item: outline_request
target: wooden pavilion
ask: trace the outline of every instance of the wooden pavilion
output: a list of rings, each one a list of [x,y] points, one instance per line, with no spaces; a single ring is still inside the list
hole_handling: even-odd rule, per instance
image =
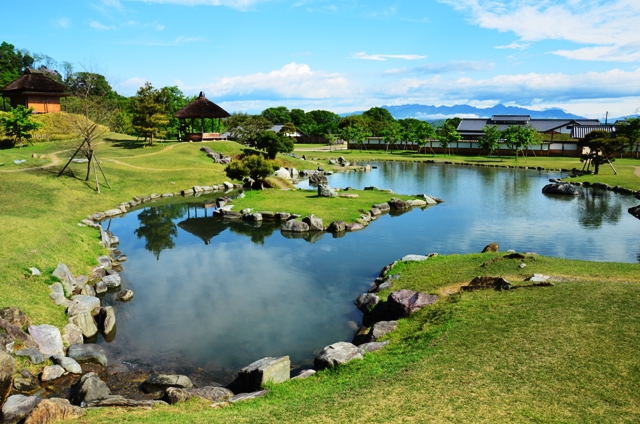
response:
[[[232,116],[219,106],[209,100],[205,97],[204,92],[200,92],[199,97],[180,110],[173,115],[182,121],[182,123],[179,137],[184,141],[197,141],[221,139],[219,130],[220,128],[220,119]],[[211,132],[205,132],[206,123],[206,119],[211,119]],[[197,124],[196,120],[199,120],[200,128],[199,133],[193,125]],[[217,128],[218,132],[214,132]]]
[[[68,95],[65,91],[65,87],[60,83],[47,76],[46,72],[29,68],[26,69],[23,75],[3,88],[2,93],[5,98],[9,98],[11,107],[14,108],[19,105],[23,105],[28,108],[33,108],[35,113],[42,113],[61,112],[60,98]]]

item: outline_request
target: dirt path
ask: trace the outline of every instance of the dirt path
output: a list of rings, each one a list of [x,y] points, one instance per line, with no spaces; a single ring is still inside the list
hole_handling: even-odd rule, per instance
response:
[[[20,172],[44,169],[59,165],[61,163],[61,159],[57,155],[57,154],[72,150],[74,149],[69,149],[51,153],[47,155],[51,158],[51,162],[47,164],[41,166],[15,169],[11,170],[1,170],[0,173],[9,173]]]
[[[640,166],[635,166],[634,169],[635,167],[634,174],[635,176],[640,178]]]

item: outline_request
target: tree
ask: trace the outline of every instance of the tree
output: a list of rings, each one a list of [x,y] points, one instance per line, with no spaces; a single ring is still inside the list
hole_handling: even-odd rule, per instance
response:
[[[100,74],[91,72],[78,72],[74,74],[69,83],[71,92],[75,94],[80,93],[87,94],[93,96],[105,97],[113,90],[104,76]]]
[[[227,121],[231,139],[238,141],[240,143],[254,147],[259,133],[268,130],[272,127],[272,123],[261,115],[252,116],[243,114],[234,114]]]
[[[232,162],[225,168],[225,172],[228,177],[235,180],[241,180],[246,177],[249,177],[255,181],[261,181],[272,173],[273,169],[270,163],[261,156],[263,155],[259,154],[257,155],[252,155],[244,157],[242,160]]]
[[[359,116],[349,116],[342,120],[339,126],[342,139],[348,142],[354,142],[360,146],[360,150],[362,150],[362,145],[371,134],[367,127],[365,119]]]
[[[501,137],[501,132],[497,125],[486,125],[483,129],[484,134],[480,138],[478,142],[479,146],[483,149],[489,150],[489,156],[491,156],[496,149],[497,149],[499,145],[499,141]]]
[[[169,123],[169,119],[167,118],[161,92],[153,87],[148,81],[137,92],[132,101],[131,107],[133,116],[132,121],[133,126],[137,134],[144,137],[145,143],[149,138],[149,145],[153,145],[153,137],[163,135],[166,127]]]
[[[277,107],[273,107],[265,109],[260,115],[274,124],[284,124],[292,121],[290,113],[286,106],[279,106]]]
[[[4,42],[0,46],[0,87],[3,87],[16,79],[21,75],[25,68],[33,65],[34,59],[28,52],[15,49],[14,45]]]
[[[340,116],[332,112],[323,110],[315,110],[309,112],[305,115],[309,120],[308,122],[302,125],[297,125],[301,130],[307,134],[320,136],[328,133],[337,134],[339,133],[339,125],[342,120]]]
[[[396,121],[385,121],[381,133],[383,137],[386,145],[386,151],[388,151],[388,146],[390,142],[393,146],[394,145],[403,138],[403,134],[404,135],[402,126]]]
[[[449,145],[455,142],[458,142],[463,137],[458,133],[457,128],[456,119],[459,124],[459,118],[454,118],[452,119],[447,119],[441,127],[436,130],[436,137],[439,141],[441,146],[446,152],[449,148]]]
[[[616,130],[616,134],[624,137],[629,141],[627,147],[631,152],[640,142],[640,116],[635,118],[626,118],[625,121],[621,121],[617,122],[615,126]],[[636,157],[638,153],[638,151],[636,147]]]
[[[584,139],[579,142],[579,146],[588,148],[588,152],[581,155],[581,162],[586,162],[587,170],[590,164],[594,164],[594,174],[598,175],[600,165],[605,162],[612,163],[615,159],[615,153],[622,151],[628,143],[628,139],[622,136],[612,137],[609,132],[601,130],[594,130],[586,135]]]
[[[279,133],[293,139],[295,134],[296,134],[296,126],[291,122],[286,122],[280,130]]]
[[[421,149],[425,146],[427,142],[435,136],[435,132],[432,126],[428,122],[419,120],[414,118],[406,118],[398,121],[402,127],[403,131],[402,138],[407,141],[419,145],[418,153],[420,153]]]
[[[379,107],[373,107],[368,110],[362,113],[362,117],[363,116],[377,122],[391,122],[396,120],[387,109]]]
[[[282,133],[277,133],[270,130],[264,130],[257,134],[255,146],[259,149],[266,151],[269,159],[275,159],[277,153],[289,153],[293,151],[294,147],[294,143],[291,138]]]
[[[180,119],[174,117],[174,114],[179,110],[186,106],[193,98],[186,97],[180,89],[176,86],[162,87],[158,93],[159,102],[163,105],[163,109],[168,122],[165,128],[165,136],[171,139],[177,139],[178,137],[181,123]],[[220,133],[224,131],[216,131]]]
[[[525,162],[527,157],[526,153],[530,145],[539,144],[541,143],[541,138],[537,130],[529,125],[524,126],[518,125],[509,125],[506,129],[502,131],[502,137],[507,145],[515,152],[516,161],[517,161],[519,152],[524,150]]]
[[[23,141],[27,141],[31,145],[32,132],[35,131],[42,126],[42,124],[32,120],[33,109],[31,108],[27,109],[24,105],[19,105],[7,113],[0,116],[0,123],[4,129],[5,134],[14,140],[14,145],[22,145]]]

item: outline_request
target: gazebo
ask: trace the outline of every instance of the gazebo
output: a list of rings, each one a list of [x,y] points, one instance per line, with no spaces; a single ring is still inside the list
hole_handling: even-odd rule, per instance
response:
[[[220,139],[220,119],[232,116],[219,106],[209,100],[205,97],[204,92],[200,92],[199,97],[175,113],[174,116],[182,121],[180,136],[183,141],[199,141]],[[212,132],[205,132],[206,122],[207,118],[211,119],[211,128]],[[200,120],[200,131],[196,132],[194,126],[196,118]],[[216,128],[219,131],[215,132]]]
[[[65,91],[65,86],[47,76],[45,72],[29,68],[26,68],[24,74],[6,86],[2,90],[2,94],[5,98],[9,98],[12,109],[19,105],[23,105],[28,108],[33,108],[35,113],[40,113],[61,112],[60,98],[68,95]]]

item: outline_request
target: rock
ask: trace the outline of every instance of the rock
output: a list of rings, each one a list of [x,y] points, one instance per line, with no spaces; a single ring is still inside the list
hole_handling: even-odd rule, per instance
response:
[[[0,405],[2,404],[8,395],[11,389],[12,381],[12,377],[14,369],[14,361],[13,357],[9,354],[5,352],[0,350]]]
[[[34,344],[31,336],[25,333],[20,327],[9,322],[1,318],[0,319],[0,328],[2,328],[10,335],[15,339],[20,340]]]
[[[104,398],[112,394],[105,381],[104,383],[95,372],[91,372],[82,376],[82,377],[74,387],[74,392],[71,398],[72,404],[81,406],[95,400]]]
[[[223,184],[223,186],[225,191],[232,190],[234,187],[235,186],[231,183],[226,181]]]
[[[317,217],[313,214],[311,215],[306,217],[302,219],[302,222],[306,223],[309,227],[309,231],[324,231],[324,228],[322,219]]]
[[[1,421],[6,424],[14,424],[19,422],[28,416],[32,411],[40,402],[42,398],[38,396],[26,396],[19,394],[8,397],[5,403],[2,407],[2,412]]]
[[[290,361],[289,356],[283,356],[281,357],[267,357],[259,360],[241,369],[238,375],[236,382],[242,391],[253,391],[261,389],[262,385],[269,382],[276,383],[280,383],[289,380],[290,376]]]
[[[345,226],[346,231],[352,232],[361,230],[365,228],[362,224],[358,223],[350,223]]]
[[[236,402],[249,400],[257,398],[264,396],[270,392],[269,390],[260,390],[262,391],[258,391],[249,393],[241,393],[236,395],[229,399],[230,404],[231,403],[236,403]]]
[[[260,222],[264,219],[263,218],[261,213],[248,213],[243,215],[243,220],[253,222]]]
[[[379,189],[375,186],[367,186],[363,188],[365,189],[363,190],[368,191],[376,191]]]
[[[370,293],[362,293],[357,299],[354,303],[355,305],[361,312],[366,313],[381,300],[377,295]]]
[[[43,371],[41,378],[42,382],[47,382],[58,378],[64,375],[66,371],[62,366],[58,365],[53,365],[51,366],[46,366]]]
[[[67,293],[72,294],[75,287],[75,279],[67,265],[60,263],[57,267],[53,272],[53,276],[59,278]]]
[[[119,275],[120,274],[115,273],[115,274],[108,275],[104,277],[103,277],[101,281],[109,288],[115,288],[120,287],[121,283],[121,279]]]
[[[507,280],[498,276],[478,276],[473,279],[467,286],[462,286],[462,290],[471,291],[481,289],[487,289],[508,290],[512,284]]]
[[[494,243],[491,243],[484,248],[481,253],[493,252],[497,252],[499,251],[499,247],[498,243],[492,242]]]
[[[78,362],[72,358],[59,355],[55,355],[51,357],[54,363],[62,367],[67,372],[74,374],[82,374],[82,369]]]
[[[90,285],[86,284],[82,289],[80,294],[83,295],[88,296],[95,297],[96,293],[94,287]]]
[[[380,209],[376,208],[372,208],[369,212],[369,214],[373,217],[381,216],[382,212]]]
[[[390,313],[393,318],[399,318],[406,317],[424,307],[432,304],[436,302],[439,296],[431,295],[406,289],[403,289],[398,291],[392,292],[387,301]]]
[[[387,203],[382,203],[380,204],[374,204],[373,207],[381,211],[382,212],[388,212],[390,209],[390,205]]]
[[[116,318],[114,308],[111,306],[107,306],[105,307],[101,307],[97,316],[98,320],[99,331],[105,335],[105,337],[113,333],[116,327]]]
[[[399,199],[393,198],[388,202],[390,209],[397,210],[406,210],[411,208],[411,205],[404,201]]]
[[[78,418],[85,415],[86,411],[79,407],[71,405],[68,400],[60,398],[51,398],[40,401],[27,418],[24,424],[47,424],[62,420],[69,420]]]
[[[352,360],[364,358],[362,354],[358,352],[358,348],[351,343],[345,342],[338,342],[325,347],[314,359],[314,365],[316,369],[321,370],[327,368],[332,368],[346,363]]]
[[[398,323],[397,321],[381,321],[374,324],[370,332],[369,331],[370,341],[374,342],[381,338],[385,335],[396,330]]]
[[[327,229],[328,232],[335,233],[340,233],[345,231],[346,229],[346,223],[343,221],[339,220],[331,223]]]
[[[548,194],[569,195],[579,195],[579,190],[576,186],[566,183],[554,183],[552,184],[548,184],[543,187],[542,193]]]
[[[411,255],[407,255],[402,258],[401,261],[405,262],[418,261],[423,261],[428,259],[430,257],[422,255],[410,254]]]
[[[193,387],[191,380],[187,376],[181,375],[154,374],[148,377],[141,385],[141,390],[146,393],[150,393],[162,391],[170,387],[187,388]]]
[[[93,280],[100,280],[105,276],[107,275],[105,269],[100,266],[93,268],[90,275],[90,279]]]
[[[293,380],[298,379],[304,379],[312,376],[316,374],[316,371],[312,369],[307,369],[305,370],[304,370],[294,377],[290,378]]]
[[[279,178],[281,178],[287,180],[291,179],[291,175],[289,171],[286,169],[282,167],[276,171],[274,175]]]
[[[309,177],[309,183],[312,184],[327,184],[328,182],[327,178],[326,177],[323,173],[319,172],[313,172]]]
[[[41,387],[38,379],[26,369],[20,370],[20,375],[15,376],[13,379],[13,385],[14,391],[24,394],[30,394],[34,392]]]
[[[181,388],[171,387],[165,390],[165,398],[169,404],[173,405],[174,404],[185,401],[194,397],[201,398],[213,402],[226,402],[234,396],[234,393],[228,389],[221,387],[207,386],[202,388]]]
[[[117,294],[117,300],[119,301],[126,302],[132,299],[134,295],[134,292],[131,290],[123,290]]]
[[[288,220],[281,226],[281,231],[290,232],[305,232],[309,231],[309,225],[306,223],[299,221],[291,219],[292,220]]]
[[[37,326],[29,326],[29,332],[38,345],[40,352],[47,356],[62,354],[64,354],[64,350],[63,341],[59,330],[57,327],[50,325],[44,324]]]
[[[12,338],[9,334],[2,332],[0,332],[0,351],[3,351],[10,354],[13,353],[14,341],[13,336]]]
[[[93,344],[75,344],[70,346],[67,352],[67,356],[75,360],[80,364],[85,363],[92,363],[99,364],[106,368],[108,364],[107,358],[103,348],[101,346]]]
[[[628,209],[628,213],[629,213],[640,220],[640,205],[637,206],[633,207],[632,207]]]
[[[0,318],[10,323],[23,329],[30,325],[31,325],[31,321],[26,314],[23,313],[20,309],[13,307],[6,307],[0,310]]]
[[[389,343],[390,341],[386,340],[388,341],[380,342],[372,342],[361,344],[358,348],[359,354],[360,352],[363,356],[367,353],[373,352],[381,349]]]
[[[526,281],[534,282],[535,283],[540,282],[544,282],[548,281],[551,277],[543,274],[539,274],[538,273],[534,274],[525,280]]]
[[[331,198],[336,197],[338,196],[337,192],[326,184],[319,184],[317,192],[318,192],[318,196],[323,197],[327,197]]]
[[[38,349],[34,348],[26,348],[16,351],[15,354],[17,356],[24,356],[29,357],[30,361],[34,364],[39,364],[44,362],[46,358]]]
[[[338,195],[340,196],[338,197],[343,198],[352,198],[354,199],[360,197],[356,194],[343,193]]]
[[[291,214],[287,212],[277,212],[274,216],[275,219],[278,220],[288,220],[291,216]]]
[[[68,315],[72,317],[79,314],[93,311],[95,309],[100,307],[100,299],[96,297],[83,295],[76,295],[71,298],[72,302],[67,311]]]
[[[94,287],[96,294],[100,294],[104,293],[108,291],[108,288],[106,284],[101,280],[96,283]]]
[[[98,334],[98,329],[95,322],[94,318],[90,312],[86,312],[73,316],[68,319],[69,323],[74,324],[80,328],[84,337],[88,339],[93,337]]]
[[[415,207],[426,207],[427,205],[426,201],[418,199],[413,199],[411,200],[407,200],[407,202],[410,206]]]
[[[112,261],[111,260],[108,256],[104,255],[97,258],[99,264],[102,268],[106,270],[110,269],[112,265]]]
[[[124,212],[120,209],[114,208],[115,209],[110,209],[106,211],[104,211],[105,216],[107,217],[111,217],[119,215],[123,213]]]
[[[167,402],[156,400],[138,400],[128,399],[118,395],[110,395],[103,398],[91,401],[86,403],[86,407],[89,408],[115,407],[132,408],[151,409],[157,405],[167,405]]]

